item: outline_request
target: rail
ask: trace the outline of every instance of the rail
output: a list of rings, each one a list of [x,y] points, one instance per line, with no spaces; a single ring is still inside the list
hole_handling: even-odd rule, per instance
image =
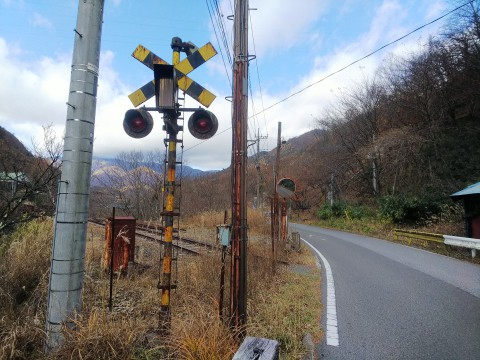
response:
[[[178,244],[176,241],[173,246],[179,249],[183,252],[195,255],[201,255],[201,250],[214,251],[220,250],[220,246],[216,245],[181,236],[175,235],[174,234],[173,239],[178,240]],[[136,230],[136,235],[148,241],[158,242],[162,242],[161,235],[163,231],[162,227],[147,226],[143,224],[138,224]],[[92,224],[103,226],[104,222],[103,220],[93,219],[89,219],[89,222],[94,223]]]

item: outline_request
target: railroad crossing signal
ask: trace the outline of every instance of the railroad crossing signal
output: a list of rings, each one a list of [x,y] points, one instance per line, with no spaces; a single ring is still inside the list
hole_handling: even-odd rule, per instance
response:
[[[216,97],[216,96],[187,76],[191,72],[217,54],[213,45],[209,42],[191,54],[185,59],[174,65],[176,72],[176,79],[178,87],[205,107],[209,107]],[[163,64],[168,65],[167,62],[143,46],[139,44],[132,54],[133,57],[152,70],[155,64]],[[129,98],[134,106],[136,107],[143,103],[155,95],[155,80],[151,81],[129,95]]]

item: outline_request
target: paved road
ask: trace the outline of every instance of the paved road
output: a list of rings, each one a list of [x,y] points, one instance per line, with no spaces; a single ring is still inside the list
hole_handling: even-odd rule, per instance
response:
[[[336,231],[295,224],[293,228],[320,253],[324,271],[323,292],[325,308],[324,327],[327,331],[327,340],[318,346],[324,359],[436,359],[480,359],[480,266],[413,248],[377,239]]]

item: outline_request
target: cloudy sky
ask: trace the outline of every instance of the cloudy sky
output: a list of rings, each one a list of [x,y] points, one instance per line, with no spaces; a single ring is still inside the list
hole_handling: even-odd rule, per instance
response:
[[[319,80],[388,43],[437,18],[455,7],[452,0],[250,0],[249,53],[257,56],[250,63],[251,96],[249,110],[249,138],[253,138],[258,131],[269,139],[261,141],[261,150],[270,150],[276,145],[277,123],[282,121],[282,135],[286,140],[315,128],[315,120],[329,104],[334,102],[340,91],[373,74],[381,62],[391,53],[402,55],[418,50],[427,42],[429,36],[438,34],[445,19],[434,23],[370,57],[323,81]],[[232,45],[231,28],[234,23],[226,18],[233,13],[232,6],[234,0],[214,1],[174,0],[105,0],[94,150],[94,156],[112,158],[122,151],[164,149],[160,115],[155,115],[154,131],[144,139],[131,139],[123,131],[122,122],[125,111],[133,107],[126,96],[153,78],[152,72],[129,55],[139,43],[167,60],[171,59],[170,39],[175,36],[201,46],[210,40],[220,53],[190,74],[193,79],[218,96],[210,108],[219,118],[218,136],[203,142],[194,138],[186,131],[184,137],[184,159],[189,166],[202,169],[221,169],[229,166],[231,146],[231,103],[224,99],[231,95],[231,75],[225,50],[223,60],[213,25],[209,13],[209,6],[219,2],[229,44]],[[18,137],[27,147],[42,138],[42,126],[53,125],[61,138],[65,123],[78,0],[0,0],[0,125]],[[271,106],[314,83],[318,83],[277,105]],[[187,106],[198,106],[193,100],[187,100]]]

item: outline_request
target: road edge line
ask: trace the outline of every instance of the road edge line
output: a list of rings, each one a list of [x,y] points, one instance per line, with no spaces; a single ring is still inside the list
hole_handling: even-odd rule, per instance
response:
[[[326,344],[333,346],[339,346],[338,324],[337,319],[336,302],[334,281],[332,271],[330,265],[325,257],[312,245],[305,239],[301,238],[311,249],[315,251],[322,261],[324,266],[327,280],[327,307],[326,314],[327,312],[326,331]]]

